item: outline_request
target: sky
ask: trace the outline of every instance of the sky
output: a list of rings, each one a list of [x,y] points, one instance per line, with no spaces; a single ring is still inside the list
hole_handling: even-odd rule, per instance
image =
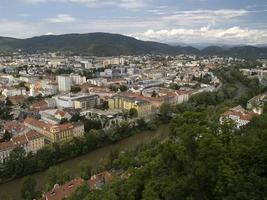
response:
[[[195,44],[199,43],[216,44],[230,44],[234,45],[243,44],[248,44],[252,45],[261,44],[267,44],[267,0],[0,0],[0,36],[5,36],[19,38],[27,38],[40,35],[55,34],[101,32],[118,33],[134,37],[138,39],[170,43],[176,43]]]

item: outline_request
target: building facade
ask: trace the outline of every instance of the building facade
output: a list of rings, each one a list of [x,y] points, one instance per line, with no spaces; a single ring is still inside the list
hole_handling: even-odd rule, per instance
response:
[[[57,77],[58,83],[58,87],[60,92],[69,92],[71,89],[71,79],[69,75],[60,75],[58,76]]]
[[[138,99],[134,97],[131,97],[119,95],[116,95],[114,96],[108,100],[108,104],[110,109],[120,109],[129,111],[132,109],[136,109],[137,113],[138,113],[138,117],[144,117],[152,113],[152,105],[149,101],[141,100]]]
[[[81,123],[72,123],[68,122],[63,124],[52,124],[45,121],[36,119],[31,117],[29,117],[25,119],[24,124],[31,129],[36,131],[41,134],[45,136],[45,139],[50,143],[57,143],[65,141],[73,138],[74,137],[79,137],[83,135],[84,133],[84,125]]]
[[[74,101],[74,105],[75,109],[79,109],[86,110],[93,108],[94,108],[100,104],[100,99],[98,95],[92,95],[88,96],[79,98]]]
[[[5,163],[8,159],[10,155],[11,151],[12,151],[17,147],[21,147],[25,150],[26,154],[31,153],[29,152],[35,153],[40,149],[44,147],[45,143],[45,137],[41,134],[33,130],[31,130],[26,133],[22,135],[20,135],[12,138],[10,139],[12,140],[1,143],[0,144],[0,163]]]

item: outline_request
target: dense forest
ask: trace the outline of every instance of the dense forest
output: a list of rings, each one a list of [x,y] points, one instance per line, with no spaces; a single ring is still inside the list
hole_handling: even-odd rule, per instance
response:
[[[112,161],[111,167],[116,168],[122,168],[132,175],[126,179],[117,179],[100,190],[93,192],[88,192],[87,186],[81,186],[78,190],[69,200],[77,200],[81,199],[92,200],[103,200],[107,199],[114,200],[135,200],[139,199],[150,200],[155,200],[166,199],[170,200],[179,199],[198,200],[219,199],[236,200],[265,199],[267,188],[267,122],[266,124],[267,117],[266,113],[259,117],[254,119],[248,126],[240,130],[236,130],[231,123],[220,125],[215,121],[211,120],[208,112],[185,112],[176,116],[171,123],[172,128],[169,139],[163,143],[155,143],[142,149],[121,154]]]

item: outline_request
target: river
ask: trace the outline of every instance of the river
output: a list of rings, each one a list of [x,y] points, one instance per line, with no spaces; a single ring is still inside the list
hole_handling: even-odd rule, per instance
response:
[[[108,155],[110,151],[118,149],[120,151],[131,149],[139,145],[148,143],[152,140],[157,138],[158,139],[162,139],[166,138],[169,132],[169,125],[162,125],[155,131],[144,131],[140,133],[134,135],[120,141],[114,144],[103,147],[93,151],[87,154],[61,163],[56,166],[61,166],[65,168],[70,170],[72,176],[75,177],[79,175],[79,163],[83,160],[90,160],[90,162],[94,166]],[[2,195],[6,195],[10,196],[14,200],[20,200],[20,194],[21,186],[24,178],[19,178],[4,184],[0,184],[0,199]],[[42,172],[41,172],[30,175],[37,180],[37,186],[38,190],[43,188],[45,183],[47,170]]]

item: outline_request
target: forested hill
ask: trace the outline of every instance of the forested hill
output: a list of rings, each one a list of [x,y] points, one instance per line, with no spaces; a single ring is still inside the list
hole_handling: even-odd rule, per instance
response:
[[[127,179],[120,179],[116,180],[102,190],[89,193],[84,186],[81,188],[67,200],[77,200],[81,199],[92,200],[123,200],[127,199],[146,200],[159,200],[163,199],[174,200],[178,199],[203,200],[210,200],[237,199],[242,200],[261,199],[265,199],[267,187],[266,173],[267,161],[266,154],[267,136],[266,132],[267,128],[265,121],[267,118],[266,114],[253,121],[247,130],[232,132],[230,126],[222,126],[220,132],[216,128],[216,124],[210,124],[207,115],[203,113],[191,112],[176,117],[172,123],[176,128],[171,133],[173,139],[163,144],[159,144],[153,147],[149,147],[145,150],[136,154],[133,152],[127,153],[117,158],[114,166],[118,165],[126,167],[129,162],[132,167],[130,170],[131,176]]]
[[[53,51],[60,51],[78,54],[83,54],[99,56],[135,55],[140,55],[149,53],[162,54],[184,54],[207,55],[235,56],[238,57],[249,57],[258,58],[267,57],[267,48],[263,47],[243,46],[230,48],[226,48],[215,46],[207,47],[202,50],[189,46],[184,47],[180,46],[173,46],[166,44],[155,42],[138,40],[132,37],[117,34],[103,33],[89,33],[87,34],[76,34],[54,35],[49,35],[36,37],[25,39],[19,39],[3,37],[0,37],[0,53],[9,53],[15,51],[21,50],[26,53],[46,52]]]
[[[89,200],[170,200],[184,199],[193,200],[249,200],[253,199],[258,200],[265,199],[267,188],[267,154],[266,150],[267,140],[267,112],[255,119],[244,129],[238,130],[234,130],[231,124],[220,125],[212,120],[209,112],[186,112],[178,115],[172,120],[170,140],[163,143],[152,144],[144,148],[138,149],[134,151],[130,151],[113,158],[112,165],[113,168],[123,168],[131,175],[127,178],[120,178],[116,179],[102,189],[90,193],[86,185],[79,188],[68,200],[78,200],[82,199]]]

